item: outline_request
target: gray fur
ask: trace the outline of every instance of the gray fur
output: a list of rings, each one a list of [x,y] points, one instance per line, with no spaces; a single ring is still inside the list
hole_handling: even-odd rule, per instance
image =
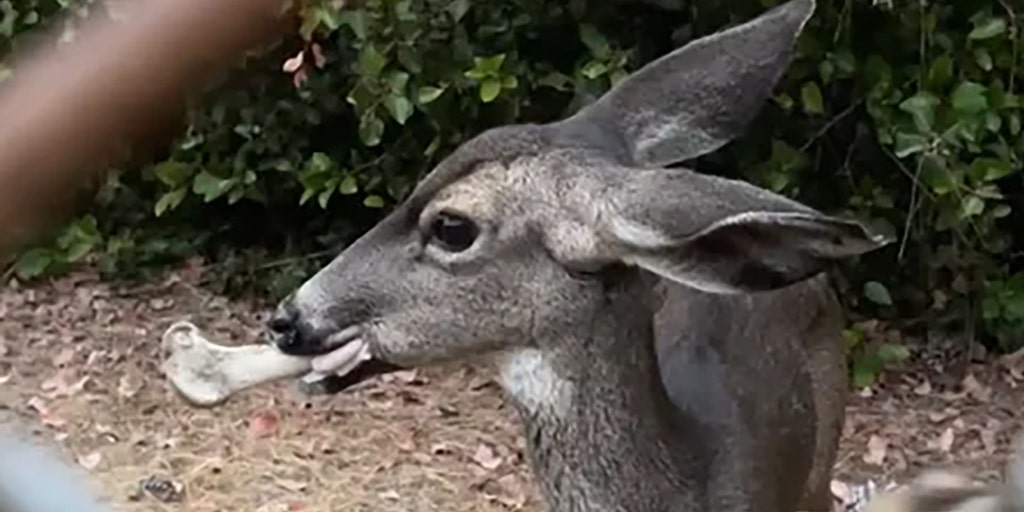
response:
[[[742,131],[787,65],[792,45],[814,8],[811,0],[794,0],[743,26],[699,40],[645,67],[577,116],[549,125],[507,126],[488,131],[458,148],[421,182],[410,198],[302,286],[279,310],[296,332],[285,351],[318,354],[331,334],[357,324],[376,358],[405,367],[474,358],[493,363],[501,383],[520,409],[533,468],[552,511],[631,511],[717,510],[778,512],[831,510],[829,479],[842,424],[846,380],[841,311],[821,272],[829,262],[884,245],[856,223],[830,218],[803,205],[748,184],[659,166],[714,150]],[[480,227],[480,235],[469,249],[453,253],[430,241],[429,228],[439,212],[456,213]]]

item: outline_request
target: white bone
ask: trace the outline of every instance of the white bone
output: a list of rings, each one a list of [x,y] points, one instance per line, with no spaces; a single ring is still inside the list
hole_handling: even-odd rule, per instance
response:
[[[163,361],[161,369],[180,394],[192,404],[200,406],[212,406],[222,403],[234,394],[251,387],[282,379],[299,377],[311,371],[311,357],[286,355],[267,343],[232,347],[219,345],[205,338],[199,328],[188,322],[177,322],[165,331],[161,344]]]

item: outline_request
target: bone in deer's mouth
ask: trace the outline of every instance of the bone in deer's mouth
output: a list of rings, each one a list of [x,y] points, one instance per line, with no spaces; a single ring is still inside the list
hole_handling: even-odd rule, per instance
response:
[[[162,370],[176,390],[191,403],[202,406],[213,406],[225,401],[231,396],[247,388],[287,378],[301,378],[308,392],[337,393],[372,376],[400,369],[395,366],[373,359],[367,343],[358,337],[359,329],[346,329],[327,340],[331,351],[317,356],[296,356],[284,354],[275,347],[266,343],[237,346],[224,346],[207,339],[198,327],[188,322],[177,322],[165,332],[162,342]]]

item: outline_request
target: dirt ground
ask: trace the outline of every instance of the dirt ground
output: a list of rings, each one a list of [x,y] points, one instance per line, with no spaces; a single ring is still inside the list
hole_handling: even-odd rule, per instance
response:
[[[215,409],[192,408],[173,392],[158,371],[159,336],[175,320],[189,319],[222,342],[245,343],[257,339],[264,311],[250,303],[228,301],[197,288],[195,268],[169,275],[165,281],[134,288],[110,288],[85,272],[29,289],[10,282],[0,292],[0,418],[79,465],[95,484],[98,493],[124,511],[457,511],[542,511],[525,460],[515,415],[484,371],[466,366],[398,373],[372,380],[345,394],[310,399],[288,383],[250,390]],[[1024,364],[1005,358],[970,365],[965,377],[949,388],[936,385],[941,379],[912,367],[888,374],[881,385],[852,392],[836,480],[849,483],[901,481],[924,467],[957,467],[980,479],[998,478],[1020,424]]]

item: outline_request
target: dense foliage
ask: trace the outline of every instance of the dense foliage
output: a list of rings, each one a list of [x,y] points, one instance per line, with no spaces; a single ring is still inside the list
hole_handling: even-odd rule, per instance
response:
[[[554,120],[589,102],[630,71],[690,39],[754,17],[780,0],[694,0],[673,11],[636,0],[370,0],[341,9],[331,0],[307,0],[299,33],[209,93],[187,119],[187,126],[166,156],[150,167],[114,172],[92,212],[56,235],[50,244],[25,252],[11,269],[24,279],[59,270],[90,254],[113,274],[123,275],[197,251],[207,254],[232,286],[258,275],[277,294],[289,288],[399,201],[425,172],[456,145],[488,127],[509,122]],[[905,327],[980,335],[1004,349],[1017,347],[1024,330],[1024,274],[1019,263],[1024,237],[1014,214],[1022,205],[1024,54],[1021,31],[1023,5],[1014,0],[917,1],[819,0],[818,11],[800,42],[798,56],[775,97],[743,139],[692,165],[705,172],[741,177],[830,212],[852,214],[900,237],[897,245],[843,266],[844,298],[855,312],[904,322]],[[0,38],[8,46],[69,5],[69,0],[2,0]]]

